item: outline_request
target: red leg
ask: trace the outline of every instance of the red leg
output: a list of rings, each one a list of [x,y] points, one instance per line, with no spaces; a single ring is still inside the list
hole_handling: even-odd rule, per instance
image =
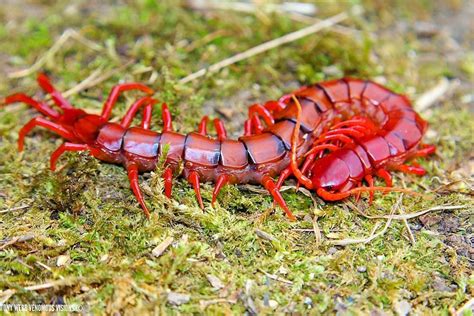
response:
[[[283,209],[287,216],[290,220],[295,220],[296,218],[289,209],[280,193],[272,179],[267,175],[264,175],[262,179],[262,185],[267,189],[274,199],[275,202]]]
[[[164,192],[166,197],[171,198],[172,188],[172,176],[173,176],[171,168],[170,169],[169,167],[165,169],[163,175],[165,188]]]
[[[255,115],[254,115],[251,120],[252,124],[253,132],[253,134],[260,134],[264,129],[264,128],[260,120],[259,116]]]
[[[374,187],[374,181],[372,176],[370,175],[366,175],[365,178],[370,188]],[[374,195],[374,193],[375,192],[371,191],[369,193],[369,204],[372,204]]]
[[[126,83],[120,84],[115,86],[111,91],[105,103],[104,104],[101,116],[106,122],[110,118],[111,111],[117,100],[120,94],[125,91],[134,90],[139,90],[151,95],[154,91],[150,88],[142,84],[138,83]]]
[[[122,119],[120,125],[125,128],[128,128],[131,124],[133,119],[140,107],[145,106],[142,122],[142,128],[149,129],[151,118],[151,108],[157,101],[149,97],[143,97],[138,100],[134,102]]]
[[[309,150],[309,151],[304,155],[308,157],[314,155],[316,156],[317,154],[318,153],[325,150],[334,151],[338,149],[339,149],[339,147],[335,145],[331,144],[322,144],[320,145],[316,145]]]
[[[172,131],[172,121],[171,114],[168,108],[166,103],[163,103],[162,106],[162,112],[163,128],[163,132]]]
[[[218,139],[221,141],[227,138],[227,133],[225,128],[224,125],[220,119],[216,118],[215,120],[214,118],[214,124]]]
[[[219,193],[223,186],[225,186],[228,182],[230,177],[229,176],[225,174],[221,174],[217,179],[213,193],[211,205],[212,204],[213,206]]]
[[[288,177],[292,175],[292,171],[291,166],[288,166],[288,167],[281,171],[280,175],[276,183],[276,187],[279,191],[283,183]]]
[[[49,117],[54,120],[55,120],[59,119],[61,115],[58,112],[51,108],[45,103],[41,103],[22,93],[18,93],[6,97],[4,103],[5,101],[5,105],[18,102],[22,102],[27,104],[33,107],[38,111],[44,115]]]
[[[385,182],[387,187],[392,187],[392,177],[389,172],[385,169],[378,169],[376,173],[376,175],[382,178]]]
[[[274,124],[274,120],[272,115],[269,110],[260,104],[255,104],[251,106],[250,106],[248,110],[248,114],[249,118],[251,118],[255,116],[255,115],[260,116],[263,118],[267,126],[267,127],[272,125]]]
[[[200,182],[198,173],[196,171],[192,171],[189,173],[188,180],[193,186],[197,199],[201,209],[204,209],[204,207],[201,194],[200,191]]]
[[[425,157],[432,154],[436,152],[436,147],[433,145],[422,145],[422,148],[417,151],[416,150],[415,157]]]
[[[365,134],[353,128],[339,128],[335,129],[332,129],[324,135],[327,135],[325,136],[334,135],[345,135],[350,136],[356,139],[360,139],[361,137],[365,136]]]
[[[286,108],[286,106],[284,103],[277,101],[269,101],[264,104],[264,108],[273,113],[279,112]]]
[[[142,208],[146,217],[148,218],[150,217],[150,213],[146,205],[141,191],[139,186],[138,179],[138,168],[136,164],[134,163],[129,163],[127,167],[128,176],[130,183],[131,188],[135,196]]]
[[[198,133],[202,135],[207,136],[207,130],[208,116],[204,116],[201,121],[198,128]]]
[[[50,121],[42,117],[36,117],[31,120],[21,129],[19,133],[18,146],[19,151],[22,151],[24,146],[24,138],[34,127],[39,126],[46,128],[58,134],[64,138],[71,141],[75,140],[74,134],[67,129],[61,125]]]
[[[252,135],[252,124],[251,119],[247,119],[244,123],[244,136],[248,136]]]
[[[404,165],[400,165],[395,167],[394,168],[394,169],[405,173],[409,173],[422,176],[426,174],[426,170],[424,168],[415,166]]]
[[[50,169],[55,172],[56,167],[56,163],[57,161],[64,152],[69,151],[82,151],[89,150],[89,146],[85,144],[79,144],[66,142],[56,149],[51,156],[50,161]]]
[[[62,109],[72,109],[73,107],[61,94],[61,93],[57,91],[51,83],[48,77],[43,73],[39,73],[37,79],[37,81],[39,85],[46,93],[50,94],[52,98],[56,105],[60,107]]]
[[[342,142],[346,144],[350,144],[353,143],[353,140],[349,137],[345,135],[337,134],[338,135],[333,135],[323,136],[322,138],[318,139],[317,143],[323,143],[332,140],[337,140]]]

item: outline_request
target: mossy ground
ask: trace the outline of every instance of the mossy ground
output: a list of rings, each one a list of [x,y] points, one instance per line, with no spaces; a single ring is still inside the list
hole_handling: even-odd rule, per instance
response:
[[[191,313],[296,312],[353,314],[385,311],[392,314],[409,306],[415,314],[446,314],[459,308],[474,295],[472,186],[473,160],[473,75],[472,30],[465,30],[472,4],[461,1],[392,1],[352,1],[317,5],[322,18],[360,4],[365,10],[362,16],[350,18],[345,24],[363,32],[342,34],[330,29],[251,58],[188,84],[178,84],[179,79],[198,69],[307,25],[283,15],[263,13],[251,14],[226,11],[196,12],[170,1],[144,1],[94,5],[79,0],[75,4],[28,1],[24,3],[12,2],[0,8],[0,64],[2,69],[0,97],[20,90],[41,98],[34,74],[18,79],[7,79],[7,73],[26,68],[46,52],[66,28],[74,28],[87,38],[104,47],[98,52],[71,40],[40,68],[50,73],[59,90],[72,88],[98,68],[106,72],[131,61],[130,65],[99,84],[69,98],[74,105],[97,112],[111,87],[120,81],[138,81],[150,84],[171,107],[175,127],[184,133],[193,130],[203,114],[222,116],[232,135],[239,135],[246,108],[252,101],[273,99],[303,84],[344,75],[376,79],[414,99],[444,77],[460,80],[456,90],[422,114],[432,124],[426,140],[438,146],[438,155],[420,163],[428,170],[428,176],[418,177],[395,174],[395,185],[426,193],[434,199],[404,196],[401,208],[406,214],[438,205],[471,205],[463,210],[435,213],[407,221],[417,241],[412,245],[404,221],[393,221],[384,235],[368,243],[342,247],[330,244],[337,239],[367,237],[377,224],[380,230],[386,221],[364,218],[343,202],[326,204],[317,199],[317,210],[308,196],[289,190],[283,195],[300,220],[290,223],[279,210],[273,211],[270,197],[234,185],[224,188],[214,209],[210,205],[212,185],[203,185],[205,211],[198,209],[192,189],[183,180],[176,181],[172,200],[164,199],[158,174],[145,174],[141,179],[153,217],[146,221],[130,190],[126,174],[121,167],[101,163],[84,154],[69,154],[62,158],[60,171],[53,173],[48,168],[48,156],[63,140],[39,128],[28,136],[24,153],[17,153],[16,143],[19,128],[37,113],[23,106],[12,106],[0,112],[0,290],[17,290],[7,303],[78,303],[95,312],[146,312]],[[389,214],[399,195],[377,195],[373,206],[362,200],[357,207],[372,215]],[[178,306],[167,303],[168,291],[190,294],[190,301]],[[152,255],[152,249],[170,235],[175,241],[158,259]],[[120,118],[136,95],[129,93],[114,110],[114,119]],[[27,286],[55,282],[55,287],[33,291],[23,290]],[[208,274],[219,278],[225,287],[216,290],[208,280]],[[312,230],[315,215],[323,240],[319,245]],[[21,236],[32,236],[27,240],[8,245],[9,240]],[[159,130],[160,113],[157,109],[153,128]],[[420,20],[428,23],[435,31],[427,32]]]

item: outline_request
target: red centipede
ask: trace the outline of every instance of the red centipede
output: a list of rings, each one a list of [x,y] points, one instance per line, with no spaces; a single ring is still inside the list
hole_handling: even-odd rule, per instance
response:
[[[120,164],[126,168],[132,190],[147,217],[150,213],[139,186],[138,173],[155,170],[160,157],[166,153],[163,176],[166,197],[171,197],[173,178],[182,175],[193,186],[200,207],[204,208],[199,183],[211,181],[215,183],[212,199],[213,204],[222,187],[227,184],[246,183],[257,183],[266,188],[290,219],[295,218],[278,190],[287,177],[293,175],[301,185],[316,192],[322,199],[334,201],[369,191],[371,201],[374,191],[404,191],[392,187],[390,171],[395,170],[421,175],[425,174],[425,170],[417,164],[407,165],[406,161],[434,153],[435,147],[420,143],[428,125],[413,109],[408,99],[372,81],[346,78],[306,86],[275,101],[252,105],[249,109],[249,117],[244,126],[244,135],[236,140],[228,139],[223,123],[218,119],[213,120],[218,138],[209,137],[207,133],[208,117],[203,117],[197,131],[185,135],[173,131],[170,112],[166,104],[162,104],[163,127],[161,133],[150,130],[153,105],[159,102],[152,97],[153,89],[139,83],[127,83],[114,86],[104,104],[101,115],[89,114],[82,110],[74,107],[55,89],[46,75],[40,73],[37,84],[51,97],[59,112],[44,102],[37,101],[21,92],[6,97],[4,104],[23,102],[33,107],[43,115],[32,119],[19,131],[18,148],[23,151],[25,137],[33,128],[40,126],[58,134],[67,140],[51,154],[50,167],[55,171],[57,159],[66,151],[87,151],[96,158],[109,163]],[[131,105],[120,123],[109,122],[111,112],[121,93],[129,90],[140,90],[146,94]],[[129,126],[141,107],[143,111],[141,124],[138,128]],[[374,176],[380,177],[387,183],[385,187],[374,187]],[[365,181],[369,186],[362,186]]]

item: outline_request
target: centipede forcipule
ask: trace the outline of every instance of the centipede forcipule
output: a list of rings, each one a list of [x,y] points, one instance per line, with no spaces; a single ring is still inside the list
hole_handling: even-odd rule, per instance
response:
[[[428,125],[413,109],[407,98],[371,81],[348,78],[339,79],[306,86],[275,101],[252,105],[249,109],[249,119],[245,122],[244,135],[236,140],[228,139],[223,123],[218,119],[213,120],[218,138],[208,137],[207,130],[208,117],[204,117],[195,133],[183,134],[173,131],[170,112],[166,104],[162,104],[163,127],[161,133],[150,130],[153,105],[159,102],[152,97],[153,89],[139,83],[120,84],[114,87],[103,107],[101,115],[89,114],[82,110],[74,107],[56,90],[44,74],[39,74],[38,79],[39,86],[50,95],[59,111],[22,93],[10,95],[5,100],[5,104],[23,102],[35,108],[43,115],[33,118],[19,132],[18,146],[20,151],[24,148],[24,138],[34,127],[40,126],[58,134],[66,140],[51,156],[50,167],[55,170],[57,160],[66,151],[87,151],[93,156],[105,162],[123,165],[127,170],[132,190],[148,218],[150,214],[140,189],[138,181],[138,173],[155,170],[160,157],[166,152],[163,175],[166,196],[171,198],[173,177],[182,176],[190,182],[195,191],[200,208],[205,208],[200,191],[200,182],[215,182],[212,200],[213,204],[221,188],[226,184],[247,183],[262,184],[291,220],[295,218],[278,190],[285,179],[292,175],[304,186],[314,191],[324,200],[338,200],[367,191],[372,195],[374,191],[392,191],[390,169],[422,175],[426,171],[418,165],[407,165],[405,161],[434,153],[435,147],[420,143]],[[147,94],[132,104],[120,123],[109,122],[111,112],[120,94],[128,90],[139,90]],[[131,127],[132,119],[143,108],[142,121],[140,127]],[[374,175],[384,179],[387,187],[374,187]],[[367,182],[368,187],[361,187],[363,181]],[[280,176],[277,182],[273,179]]]

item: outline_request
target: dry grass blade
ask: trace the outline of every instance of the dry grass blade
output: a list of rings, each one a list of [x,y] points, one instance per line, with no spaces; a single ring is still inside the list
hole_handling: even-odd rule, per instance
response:
[[[321,30],[332,26],[348,18],[350,14],[343,12],[329,18],[302,29],[285,35],[279,38],[274,39],[261,44],[241,53],[239,53],[229,58],[225,59],[206,68],[204,68],[179,80],[179,82],[183,84],[194,80],[205,75],[207,73],[213,73],[228,66],[253,56],[287,43],[292,42]]]
[[[417,99],[414,103],[414,107],[418,112],[422,112],[426,110],[436,103],[440,99],[460,84],[456,79],[451,81],[444,77],[433,87],[433,88],[425,92],[419,97]]]
[[[63,97],[68,97],[86,89],[90,88],[97,85],[125,69],[135,62],[134,60],[130,60],[125,63],[119,67],[112,69],[105,73],[100,76],[97,76],[101,73],[102,69],[97,69],[82,82],[63,93]]]
[[[173,237],[168,237],[162,242],[152,250],[152,252],[153,256],[157,257],[161,256],[168,247],[173,243],[174,239]]]
[[[470,208],[474,208],[474,206],[472,205],[456,205],[454,206],[447,205],[443,206],[438,206],[434,207],[421,211],[413,213],[401,214],[397,215],[393,214],[389,215],[369,215],[364,213],[360,211],[358,211],[359,214],[367,218],[372,219],[386,219],[399,220],[410,219],[418,217],[427,213],[439,211],[455,210],[462,209]]]
[[[57,53],[69,39],[73,39],[90,48],[94,50],[99,51],[103,49],[100,45],[94,42],[87,39],[80,34],[76,31],[72,29],[67,29],[59,38],[49,50],[30,67],[22,70],[9,73],[8,76],[10,78],[19,78],[27,76],[40,70],[43,65]]]
[[[289,280],[287,280],[276,275],[271,274],[261,269],[258,269],[258,271],[262,272],[264,274],[269,278],[292,286],[293,282]]]

